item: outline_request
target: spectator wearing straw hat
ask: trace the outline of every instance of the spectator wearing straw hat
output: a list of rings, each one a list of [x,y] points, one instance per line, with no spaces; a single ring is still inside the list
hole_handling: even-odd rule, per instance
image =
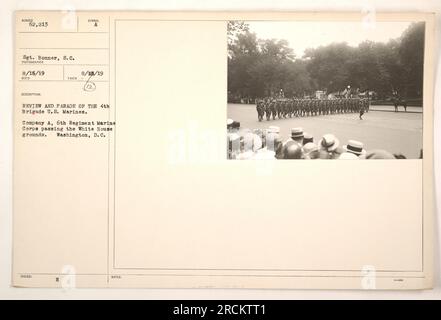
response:
[[[337,153],[337,149],[339,146],[339,140],[332,134],[325,134],[319,142],[318,147],[319,145],[320,154],[320,158],[326,158],[330,159],[334,158],[334,153]],[[325,155],[326,154],[329,156],[325,157]]]
[[[283,148],[283,159],[301,159],[303,158],[303,154],[301,145],[295,141],[291,140],[286,143]]]
[[[307,145],[305,144],[309,143],[313,142],[313,136],[310,134],[305,132],[304,134],[303,141],[303,145]]]
[[[318,146],[314,143],[313,142],[309,142],[304,145],[302,149],[303,150],[304,158],[305,159],[318,159],[320,155]]]
[[[303,145],[303,141],[304,137],[303,129],[300,127],[296,127],[298,128],[292,128],[291,131],[291,139],[296,142],[300,144],[301,145]]]
[[[354,140],[349,140],[347,145],[344,145],[343,148],[345,152],[347,152],[355,154],[357,156],[363,155],[366,154],[366,150],[363,148],[364,146],[362,142]]]

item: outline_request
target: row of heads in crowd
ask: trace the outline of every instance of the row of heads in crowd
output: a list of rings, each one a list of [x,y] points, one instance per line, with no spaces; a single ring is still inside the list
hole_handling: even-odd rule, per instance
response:
[[[291,137],[285,140],[283,140],[280,134],[280,128],[276,126],[271,126],[267,129],[256,129],[252,130],[248,129],[236,130],[230,126],[228,130],[228,159],[246,160],[251,159],[335,159],[346,160],[369,159],[405,159],[405,156],[398,154],[393,154],[383,149],[365,150],[363,142],[355,140],[348,140],[346,144],[341,144],[338,138],[333,134],[325,134],[316,142],[313,136],[305,132],[299,127],[291,128]]]

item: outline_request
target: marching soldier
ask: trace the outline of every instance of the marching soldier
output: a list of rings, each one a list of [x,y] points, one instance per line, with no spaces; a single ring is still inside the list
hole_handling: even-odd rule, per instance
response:
[[[270,105],[271,111],[271,112],[273,120],[275,120],[276,116],[276,110],[277,112],[276,105],[276,99],[274,98],[273,97]]]
[[[288,103],[288,107],[289,117],[292,118],[294,114],[294,99],[290,99]]]
[[[266,120],[269,121],[271,118],[271,102],[270,98],[266,98],[265,107]]]
[[[283,114],[284,118],[288,118],[289,116],[289,101],[287,100],[286,99],[283,103]]]
[[[256,107],[258,115],[258,120],[259,122],[263,120],[264,115],[265,111],[264,103],[262,99],[256,99]]]
[[[275,101],[275,114],[273,116],[273,120],[275,120],[275,116],[277,115],[280,120],[280,101],[281,100],[277,99]]]
[[[365,111],[364,108],[364,103],[361,99],[357,99],[360,101],[358,101],[359,109],[359,116],[360,120],[363,120],[362,117]]]

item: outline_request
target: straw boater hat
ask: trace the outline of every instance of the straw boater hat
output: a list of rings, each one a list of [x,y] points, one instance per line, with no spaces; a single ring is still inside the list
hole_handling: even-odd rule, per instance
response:
[[[312,135],[305,132],[304,134],[303,141],[303,145],[307,145],[305,144],[309,143],[313,142],[313,137]]]
[[[231,120],[233,119],[228,119],[227,122],[227,128],[235,129],[239,129],[240,127],[240,122],[236,121]]]
[[[312,142],[308,142],[310,143],[305,144],[302,148],[304,155],[305,159],[315,159],[319,158],[319,150],[318,146],[314,143]]]
[[[311,142],[310,142],[306,144],[305,144],[302,149],[305,154],[309,154],[309,153],[314,151],[318,151],[318,147],[315,143]]]
[[[339,140],[332,134],[325,134],[322,138],[319,143],[319,146],[321,150],[325,150],[328,152],[332,152],[336,150],[338,148],[339,144]]]
[[[366,151],[363,147],[363,143],[355,140],[349,140],[347,145],[343,146],[343,150],[344,148],[345,152],[349,152],[354,154],[358,156],[362,155],[366,153]]]
[[[291,138],[294,139],[304,138],[303,129],[300,127],[296,127],[298,128],[292,128],[291,131]]]

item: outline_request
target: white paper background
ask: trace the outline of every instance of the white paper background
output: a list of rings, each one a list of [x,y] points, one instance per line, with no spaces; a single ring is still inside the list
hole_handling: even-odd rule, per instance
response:
[[[30,1],[21,1],[3,0],[0,5],[0,49],[0,91],[0,251],[0,299],[15,299],[23,298],[32,299],[72,299],[105,298],[156,299],[301,299],[388,299],[394,298],[409,299],[441,299],[440,245],[439,234],[441,228],[439,208],[435,220],[437,231],[435,235],[436,248],[435,263],[435,289],[430,291],[404,292],[293,290],[234,290],[212,289],[170,290],[145,289],[141,290],[95,289],[76,289],[68,291],[57,289],[22,289],[10,287],[11,264],[12,218],[12,121],[13,69],[13,10],[20,10],[187,10],[281,10],[304,11],[361,11],[367,8],[379,11],[409,11],[436,12],[436,29],[440,30],[441,22],[441,2],[437,0],[390,0],[386,3],[379,1],[371,1],[335,0],[331,3],[325,0],[309,0],[285,1],[216,0],[210,1],[175,1],[171,0],[153,1],[120,1],[98,0],[93,2],[84,0],[72,1],[51,0]],[[441,180],[441,175],[439,171],[439,146],[441,141],[440,114],[436,110],[441,107],[440,69],[438,65],[440,37],[438,30],[436,42],[437,46],[436,59],[437,65],[435,101],[435,162],[435,174],[436,186]],[[438,188],[435,192],[437,199],[440,199],[440,192]]]

